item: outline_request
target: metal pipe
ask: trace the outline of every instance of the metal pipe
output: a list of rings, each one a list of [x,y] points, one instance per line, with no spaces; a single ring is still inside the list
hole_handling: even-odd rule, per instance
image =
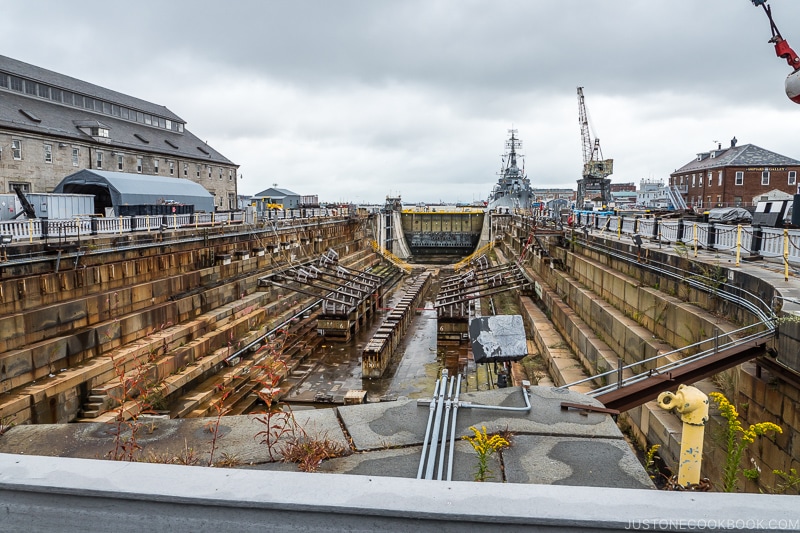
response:
[[[438,379],[435,385],[435,389],[433,394],[433,398],[429,405],[429,414],[425,432],[420,461],[417,475],[417,479],[422,479],[424,467],[427,455],[428,444],[430,436],[431,426],[433,420],[435,408],[436,400],[439,392],[440,382]]]
[[[452,474],[454,458],[454,452],[455,436],[459,403],[458,397],[459,399],[462,377],[460,373],[457,382],[455,395],[453,405],[453,414],[451,427],[451,431],[449,455],[447,477],[447,481],[452,481]]]
[[[439,389],[439,394],[437,398],[436,405],[434,423],[430,444],[429,460],[426,468],[425,479],[432,479],[438,449],[441,420],[443,408],[445,392],[448,377],[446,370],[444,370]]]
[[[455,382],[455,377],[451,377],[449,380],[449,386],[445,402],[445,413],[444,421],[442,425],[442,441],[439,456],[437,475],[436,479],[441,481],[443,470],[447,443],[450,418],[450,413],[452,406],[452,399],[453,389]]]
[[[524,407],[512,407],[477,404],[470,402],[459,402],[459,406],[463,408],[496,410],[501,411],[522,412],[526,412],[530,411],[531,407],[529,396],[529,383],[526,387],[526,381],[521,389],[526,406]]]
[[[320,304],[323,300],[319,299],[305,307],[277,326],[267,332],[226,358],[226,363],[261,343],[265,339],[284,327],[297,317],[301,316],[311,309]]]

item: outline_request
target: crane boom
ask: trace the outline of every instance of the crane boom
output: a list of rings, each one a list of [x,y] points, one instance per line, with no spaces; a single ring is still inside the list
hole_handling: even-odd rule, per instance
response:
[[[577,87],[579,106],[579,120],[581,131],[583,153],[584,173],[585,174],[586,165],[592,158],[592,141],[588,121],[588,116],[586,111],[585,102],[583,91],[583,87]]]
[[[592,140],[591,136],[583,91],[583,87],[577,87],[579,106],[579,121],[581,128],[581,132],[583,156],[583,171],[582,178],[578,180],[578,186],[576,206],[579,210],[585,207],[587,200],[599,199],[603,206],[608,206],[611,201],[610,184],[608,177],[613,171],[613,159],[603,159],[599,138]]]

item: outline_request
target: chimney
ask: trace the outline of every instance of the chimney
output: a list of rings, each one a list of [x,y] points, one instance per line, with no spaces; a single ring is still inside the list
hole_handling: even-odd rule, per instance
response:
[[[721,150],[721,143],[718,143],[718,150]]]
[[[738,142],[735,136],[731,139],[731,148],[734,148]]]

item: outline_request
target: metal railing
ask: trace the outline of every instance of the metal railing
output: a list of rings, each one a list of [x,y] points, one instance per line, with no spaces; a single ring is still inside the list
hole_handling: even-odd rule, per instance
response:
[[[794,229],[767,228],[753,227],[749,225],[734,225],[666,219],[625,217],[598,213],[597,215],[587,215],[578,220],[581,226],[588,226],[607,233],[630,236],[637,234],[642,236],[656,238],[671,243],[680,242],[690,248],[699,249],[712,249],[737,255],[737,260],[744,254],[775,258],[782,258],[787,262],[800,263],[800,230]]]
[[[19,242],[61,237],[80,238],[95,235],[109,235],[126,233],[227,226],[239,224],[256,224],[262,221],[267,222],[276,228],[293,227],[300,225],[306,225],[315,220],[341,220],[349,215],[345,213],[335,215],[333,210],[303,210],[284,211],[270,219],[257,220],[255,216],[248,216],[246,212],[206,213],[109,217],[80,216],[70,219],[36,219],[0,221],[0,235],[11,237],[12,241]]]
[[[683,366],[707,359],[715,355],[721,351],[737,347],[755,340],[766,338],[774,334],[774,329],[769,328],[759,331],[752,331],[764,325],[760,323],[751,325],[707,339],[661,354],[656,355],[645,359],[557,387],[557,390],[564,390],[577,385],[592,382],[598,382],[613,376],[617,376],[616,380],[593,390],[586,394],[595,397],[615,389],[630,385],[644,380],[656,375],[666,374]],[[690,352],[710,343],[714,343],[711,347],[684,357],[685,352]],[[653,368],[646,367],[666,358],[667,362]],[[626,378],[621,377],[625,371],[631,371],[635,374]],[[678,360],[668,360],[674,356],[680,356]],[[741,337],[731,338],[744,333],[748,333]],[[720,343],[721,337],[729,340]]]
[[[658,229],[662,239],[677,241],[681,240],[688,246],[698,246],[714,241],[716,250],[731,249],[742,245],[743,228],[694,222],[687,224],[683,221],[630,218],[626,220],[622,217],[610,215],[597,215],[595,219],[587,219],[584,233],[573,229],[573,237],[585,247],[597,250],[606,255],[660,275],[684,283],[693,288],[730,302],[754,315],[757,321],[753,324],[724,334],[727,341],[720,343],[720,333],[711,338],[567,384],[557,388],[564,389],[588,382],[601,380],[617,374],[616,382],[591,391],[590,395],[597,396],[605,392],[646,379],[655,374],[662,374],[715,355],[720,351],[737,347],[749,342],[775,335],[775,314],[771,306],[757,295],[742,288],[728,283],[708,272],[689,271],[664,263],[641,262],[639,254],[629,253],[589,239],[588,224],[592,223],[604,232],[631,235],[655,235]],[[787,230],[765,230],[765,234],[780,237],[778,231],[782,233],[782,249],[785,254],[789,236]],[[649,369],[645,367],[665,358],[680,356],[680,358]],[[714,346],[685,357],[686,353],[698,349],[712,341]],[[622,378],[624,371],[639,372],[628,378]],[[671,239],[664,237],[665,233],[675,236]],[[800,231],[792,237],[800,239]],[[774,243],[768,250],[776,250]],[[754,233],[750,230],[751,239]],[[738,335],[744,335],[734,339]]]

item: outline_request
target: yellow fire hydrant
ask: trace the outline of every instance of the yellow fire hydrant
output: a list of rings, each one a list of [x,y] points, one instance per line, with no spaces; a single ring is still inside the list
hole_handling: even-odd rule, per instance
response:
[[[683,424],[681,443],[681,450],[678,473],[678,484],[684,487],[699,483],[702,457],[704,434],[704,427],[709,417],[709,401],[707,395],[693,386],[680,385],[676,393],[664,392],[659,395],[657,400],[660,407],[666,410],[673,410],[679,414]]]

